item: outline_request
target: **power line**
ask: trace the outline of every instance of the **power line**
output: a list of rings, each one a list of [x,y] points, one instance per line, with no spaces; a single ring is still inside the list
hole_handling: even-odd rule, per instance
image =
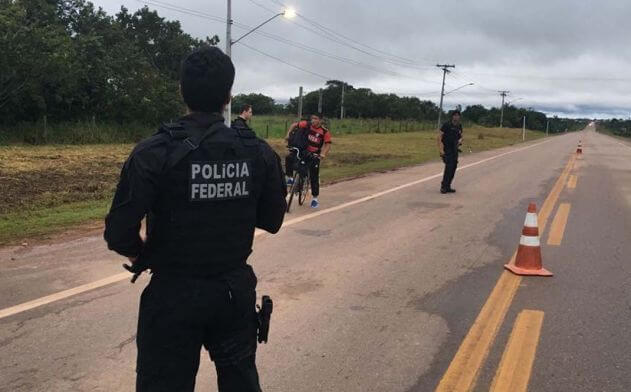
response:
[[[373,53],[347,42],[340,38],[344,36],[303,16],[298,13],[296,15],[310,24],[316,27],[315,29],[304,24],[291,21],[289,22],[300,28],[331,41],[354,50],[392,65],[420,70],[426,70],[432,67],[426,66],[419,66],[414,64],[413,60],[405,59],[405,61],[393,59],[394,55],[387,54],[387,57]],[[270,12],[276,12],[253,0],[248,0],[252,3]],[[373,51],[380,52],[378,49],[375,49],[364,44],[358,43],[358,45],[366,47]],[[282,7],[287,8],[283,3],[275,1],[274,2]],[[349,41],[357,43],[357,41],[347,38]],[[426,81],[432,83],[437,83],[432,81]]]
[[[299,66],[290,63],[277,57],[264,52],[244,43],[240,44],[244,46],[255,52],[267,57],[271,58],[284,64],[291,67],[310,74],[321,78],[325,80],[325,81],[335,79],[330,77],[308,70]]]
[[[406,63],[409,65],[416,65],[418,61],[387,52],[371,46],[365,44],[347,36],[305,16],[299,13],[296,14],[296,15],[307,22],[314,26],[319,28],[333,36],[343,38],[353,43],[361,46],[369,50],[379,53],[383,55],[391,58],[396,61]],[[276,0],[270,0],[274,3],[282,7],[288,8],[287,6],[281,2]],[[425,66],[425,68],[431,68],[431,66]],[[431,61],[426,59],[425,59],[427,61]]]
[[[612,81],[627,82],[631,82],[631,78],[614,78],[598,77],[586,76],[566,77],[550,76],[528,75],[509,74],[487,73],[471,72],[467,72],[467,74],[482,76],[488,76],[509,78],[524,79],[546,80],[553,81]]]
[[[383,70],[356,60],[337,55],[276,35],[257,30],[254,33],[287,45],[320,55],[337,61],[356,66],[379,73],[385,74],[389,76],[396,76],[408,78],[416,80],[424,80],[414,76],[406,75],[393,71],[387,70]],[[194,16],[220,22],[225,24],[225,19],[220,17],[189,9],[157,0],[137,0],[143,3],[153,5],[171,10]],[[233,22],[233,26],[245,30],[249,30],[253,27],[237,22]],[[259,4],[251,0],[252,3],[259,5]],[[266,10],[272,11],[265,7]],[[433,81],[426,81],[433,83]]]

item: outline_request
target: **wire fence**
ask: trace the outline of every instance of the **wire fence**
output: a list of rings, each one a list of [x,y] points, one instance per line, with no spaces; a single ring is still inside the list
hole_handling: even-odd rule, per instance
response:
[[[127,123],[123,124],[99,122],[96,118],[86,121],[68,122],[51,124],[44,118],[38,122],[18,124],[10,127],[0,127],[0,144],[30,144],[34,145],[51,144],[94,144],[135,143],[155,133],[160,124]],[[387,118],[375,119],[349,118],[343,119],[325,118],[322,123],[335,135],[372,133],[430,132],[436,129],[436,121],[400,120],[395,120]],[[291,124],[297,121],[296,116],[269,115],[262,115],[251,118],[250,125],[259,137],[266,139],[279,138],[285,137]]]

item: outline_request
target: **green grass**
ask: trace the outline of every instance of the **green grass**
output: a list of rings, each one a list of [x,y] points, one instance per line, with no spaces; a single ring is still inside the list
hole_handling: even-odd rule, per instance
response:
[[[382,133],[386,134],[393,133],[409,132],[431,130],[435,129],[435,121],[429,121],[402,120],[380,119],[357,119],[349,118],[341,120],[339,119],[330,119],[324,118],[325,125],[330,129],[332,133],[338,135],[364,133]],[[297,116],[254,116],[250,122],[250,126],[254,129],[258,136],[266,139],[281,138],[285,136],[290,125],[297,120]]]
[[[129,124],[101,123],[97,121],[86,121],[68,122],[56,124],[46,124],[43,120],[35,123],[26,123],[14,125],[10,127],[0,127],[0,145],[19,144],[41,145],[58,144],[75,145],[125,143],[134,143],[154,133],[160,124]],[[396,120],[384,119],[325,119],[326,124],[336,135],[360,133],[389,133],[431,130],[436,124],[432,121]],[[293,115],[255,115],[249,125],[254,129],[258,136],[266,139],[281,138],[285,136],[288,128],[293,122],[297,121],[297,117]]]
[[[122,164],[132,148],[134,144],[103,144],[99,145],[57,145],[35,146],[12,145],[0,147],[0,245],[15,244],[34,237],[39,238],[87,223],[92,223],[104,217],[110,204]],[[374,172],[388,170],[438,159],[435,131],[422,132],[341,134],[334,133],[332,151],[322,165],[322,180],[325,184]],[[465,129],[465,155],[470,145],[474,152],[511,145],[521,141],[521,130],[472,127]],[[286,154],[285,143],[282,139],[276,138],[268,141],[282,157]],[[527,140],[543,137],[543,133],[527,131]]]
[[[103,219],[110,204],[110,199],[102,199],[69,203],[45,209],[41,208],[5,214],[0,217],[0,244],[9,244],[35,237],[44,237],[51,234],[89,222]]]

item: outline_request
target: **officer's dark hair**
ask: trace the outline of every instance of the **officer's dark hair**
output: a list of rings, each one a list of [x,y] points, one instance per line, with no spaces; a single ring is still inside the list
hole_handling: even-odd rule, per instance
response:
[[[311,118],[315,117],[321,120],[321,118],[320,114],[316,113],[314,113],[310,115],[309,118],[309,119],[313,119]]]
[[[202,46],[191,53],[184,59],[181,65],[180,79],[182,98],[190,110],[200,112],[219,112],[229,100],[231,89],[234,81],[235,71],[234,66],[230,58],[222,52],[219,48],[211,46]]]
[[[459,110],[455,110],[451,113],[451,117],[454,117],[456,115],[461,116],[461,112]]]
[[[249,111],[252,107],[253,106],[249,104],[245,104],[241,106],[241,110],[240,114],[241,113]]]

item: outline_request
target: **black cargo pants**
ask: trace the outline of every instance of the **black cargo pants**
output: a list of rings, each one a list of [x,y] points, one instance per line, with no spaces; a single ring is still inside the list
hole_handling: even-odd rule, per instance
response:
[[[199,365],[201,346],[206,348],[215,364],[220,392],[261,392],[255,361],[258,322],[255,309],[256,299],[256,278],[250,266],[244,266],[216,278],[207,279],[168,275],[164,273],[155,273],[141,296],[137,338],[138,353],[136,391],[141,392],[193,392]]]
[[[445,190],[450,189],[457,168],[458,160],[458,154],[457,150],[455,151],[446,151],[443,157],[443,161],[445,164],[445,166],[441,188]]]

